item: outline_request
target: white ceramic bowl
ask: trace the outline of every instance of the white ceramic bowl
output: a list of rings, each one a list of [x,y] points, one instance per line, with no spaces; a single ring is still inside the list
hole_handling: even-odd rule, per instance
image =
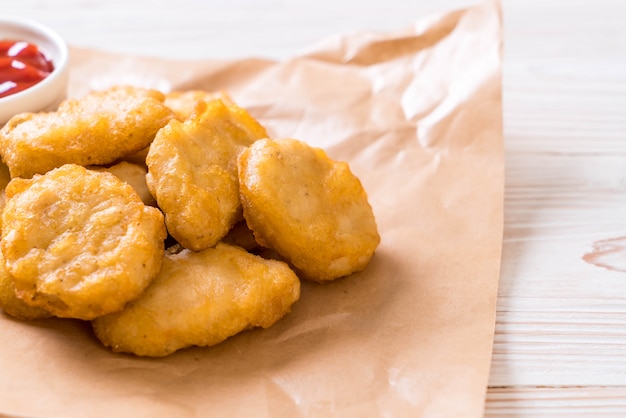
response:
[[[0,40],[20,40],[35,44],[50,58],[55,68],[46,78],[34,85],[22,91],[0,98],[0,127],[16,114],[24,112],[33,112],[53,109],[66,97],[69,74],[69,51],[66,43],[58,34],[49,28],[32,20],[9,17],[0,17]]]

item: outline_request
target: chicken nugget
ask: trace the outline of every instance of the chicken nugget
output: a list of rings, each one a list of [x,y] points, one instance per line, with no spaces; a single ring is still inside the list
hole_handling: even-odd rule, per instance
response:
[[[0,243],[7,271],[13,277],[16,295],[30,305],[40,307],[57,316],[88,320],[121,309],[125,303],[138,297],[160,269],[166,234],[162,213],[156,208],[144,205],[134,189],[110,173],[93,171],[74,164],[69,164],[29,179],[14,178],[6,188],[7,201],[3,213],[2,239]]]
[[[223,243],[239,246],[247,251],[252,252],[260,247],[255,240],[254,236],[252,232],[243,220],[236,223],[233,227],[222,240]]]
[[[140,197],[144,204],[152,206],[156,206],[156,202],[150,192],[147,186],[146,181],[147,168],[145,165],[141,165],[125,161],[120,162],[108,167],[93,166],[88,168],[98,171],[106,171],[111,173],[123,181],[131,185]]]
[[[0,161],[0,215],[5,205],[5,189],[11,179],[10,173],[8,167],[4,163]],[[1,216],[0,219],[0,229],[2,225],[1,222]]]
[[[175,119],[159,131],[150,147],[146,161],[148,168],[146,179],[148,187],[164,214],[168,232],[185,247],[197,251],[213,246],[222,239],[237,221],[241,219],[241,206],[239,197],[236,161],[239,153],[256,140],[267,136],[265,129],[243,109],[235,105],[226,105],[220,99],[207,102],[198,102],[194,115],[183,123]]]
[[[30,306],[21,299],[16,296],[13,279],[6,269],[2,253],[0,250],[0,309],[9,315],[19,319],[26,320],[42,319],[52,316],[49,312],[41,308]]]
[[[173,91],[166,94],[165,101],[165,105],[169,107],[174,113],[176,118],[181,121],[184,121],[190,117],[199,101],[210,101],[216,99],[221,99],[226,105],[235,104],[228,94],[224,91],[211,92],[202,90],[187,90],[185,91]]]
[[[300,295],[300,282],[295,273],[284,263],[255,256],[238,247],[221,243],[216,246],[199,252],[184,250],[178,254],[165,254],[161,271],[139,299],[128,304],[122,311],[97,318],[92,322],[95,333],[102,343],[115,351],[133,353],[140,356],[162,357],[189,346],[209,346],[217,344],[244,330],[256,327],[268,328],[290,311],[292,304],[298,300]]]
[[[142,166],[146,166],[145,160],[149,151],[149,146],[146,147],[134,153],[127,155],[123,158],[124,161]]]
[[[106,165],[146,147],[153,139],[157,131],[173,118],[173,112],[163,104],[165,96],[158,91],[134,87],[113,87],[107,90],[93,92],[79,99],[69,99],[61,103],[56,112],[24,113],[14,116],[0,131],[0,155],[9,168],[12,176],[29,178],[36,174],[41,174],[67,163],[73,163],[81,165]]]
[[[366,193],[360,181],[351,171],[347,163],[334,161],[321,149],[312,147],[301,141],[290,139],[273,140],[265,139],[256,142],[241,154],[238,161],[240,186],[244,217],[259,244],[272,249],[291,263],[304,278],[320,282],[332,280],[363,269],[369,262],[380,241],[375,218]]]

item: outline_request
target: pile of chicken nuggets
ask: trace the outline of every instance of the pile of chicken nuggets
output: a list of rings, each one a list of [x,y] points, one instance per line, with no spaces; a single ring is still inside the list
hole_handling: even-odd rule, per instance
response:
[[[152,89],[128,86],[116,86],[63,102],[55,112],[17,114],[0,131],[0,185],[4,190],[0,199],[2,209],[0,251],[0,307],[7,314],[23,320],[57,317],[91,321],[97,339],[114,351],[158,358],[190,346],[212,346],[246,329],[270,327],[286,314],[300,297],[300,280],[327,282],[364,270],[380,242],[375,218],[364,187],[345,162],[332,160],[323,150],[293,138],[270,138],[264,126],[223,92],[183,91],[165,93]]]

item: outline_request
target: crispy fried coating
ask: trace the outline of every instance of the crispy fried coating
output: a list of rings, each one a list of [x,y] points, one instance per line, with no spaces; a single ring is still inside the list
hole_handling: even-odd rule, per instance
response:
[[[197,251],[213,246],[224,236],[241,217],[241,206],[239,197],[236,161],[240,152],[256,140],[267,136],[265,129],[246,111],[236,105],[226,105],[220,99],[207,102],[198,102],[194,115],[183,123],[174,119],[159,131],[150,147],[146,161],[148,168],[146,179],[148,187],[164,214],[168,232],[185,247]]]
[[[0,215],[4,207],[6,198],[5,197],[5,189],[11,179],[10,173],[8,167],[4,163],[0,161]],[[0,228],[2,227],[1,218],[0,216]]]
[[[173,113],[163,102],[165,98],[163,94],[155,90],[132,87],[118,86],[102,91],[93,92],[79,99],[70,99],[61,103],[56,112],[24,113],[14,116],[0,131],[0,155],[9,168],[12,176],[29,178],[36,174],[41,174],[67,163],[73,163],[81,165],[106,165],[144,148],[149,145],[158,130],[173,118]]]
[[[144,204],[152,206],[156,206],[156,202],[150,192],[147,186],[146,181],[147,168],[144,164],[140,165],[126,161],[122,161],[118,163],[107,167],[94,166],[88,168],[98,171],[106,171],[111,173],[123,181],[131,185],[136,192],[137,192]]]
[[[145,163],[147,155],[149,151],[149,146],[146,147],[136,152],[123,157],[123,161],[124,161],[142,166],[143,166],[147,165]]]
[[[298,300],[300,295],[300,282],[294,272],[284,263],[255,256],[238,247],[221,243],[216,246],[199,252],[185,250],[176,254],[165,254],[161,272],[139,299],[128,304],[122,311],[98,318],[92,322],[95,333],[102,343],[115,351],[155,357],[165,356],[185,347],[214,345],[244,330],[255,327],[268,328],[290,311],[292,304]]]
[[[184,91],[173,91],[166,94],[165,101],[164,103],[174,112],[176,119],[183,121],[187,120],[192,114],[196,106],[199,101],[210,101],[216,99],[220,99],[224,103],[228,105],[235,104],[231,97],[224,91],[211,92],[203,90],[188,90]]]
[[[247,225],[245,221],[241,221],[236,223],[233,227],[228,233],[222,240],[222,242],[229,244],[238,246],[248,251],[252,251],[259,248],[259,244],[255,240],[254,236],[252,232]]]
[[[351,171],[347,163],[334,161],[321,149],[312,147],[301,141],[290,139],[273,140],[265,139],[256,142],[243,152],[239,159],[239,177],[244,216],[258,243],[263,246],[273,249],[292,264],[304,278],[320,282],[332,280],[362,270],[369,262],[380,241],[373,212],[366,193],[360,181]]]
[[[51,314],[42,308],[30,306],[21,299],[16,296],[13,279],[6,269],[3,255],[0,250],[0,309],[9,315],[22,320],[30,320],[46,318],[51,316]]]
[[[13,278],[17,296],[30,305],[40,307],[57,316],[88,320],[121,309],[125,303],[138,297],[160,269],[166,234],[162,213],[158,209],[144,205],[133,188],[110,173],[96,172],[74,164],[69,164],[29,179],[14,178],[6,188],[7,201],[3,214],[2,240],[0,244],[7,270]]]

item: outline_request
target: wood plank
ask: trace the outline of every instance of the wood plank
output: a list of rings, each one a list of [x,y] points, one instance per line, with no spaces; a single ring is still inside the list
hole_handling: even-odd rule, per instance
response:
[[[517,152],[508,158],[503,259],[490,382],[491,386],[598,386],[626,384],[626,273],[608,270],[588,263],[582,257],[592,249],[595,241],[626,234],[626,158],[620,155],[577,155]]]
[[[612,418],[626,416],[626,387],[547,387],[517,387],[491,388],[487,396],[486,403],[485,417],[503,418],[510,417],[530,417],[555,418],[562,417],[575,418],[579,417]]]

